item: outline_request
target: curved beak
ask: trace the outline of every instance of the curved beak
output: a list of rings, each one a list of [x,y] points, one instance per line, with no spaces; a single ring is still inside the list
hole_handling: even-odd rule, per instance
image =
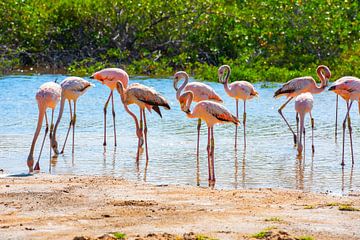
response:
[[[336,86],[332,86],[327,90],[330,91],[334,91],[336,88]]]

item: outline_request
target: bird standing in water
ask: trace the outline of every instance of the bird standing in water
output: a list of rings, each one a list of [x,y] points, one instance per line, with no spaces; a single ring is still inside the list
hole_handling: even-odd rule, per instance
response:
[[[29,154],[27,159],[27,163],[30,174],[34,171],[40,171],[40,166],[39,162],[43,148],[46,137],[49,130],[48,119],[46,111],[48,107],[52,109],[50,128],[50,139],[52,138],[54,110],[56,106],[60,99],[62,90],[60,85],[54,82],[48,82],[43,84],[42,84],[36,94],[36,99],[38,106],[39,111],[37,127],[36,128]],[[46,122],[46,126],[44,136],[41,147],[38,159],[36,163],[35,168],[33,168],[34,162],[34,151],[37,139],[39,135],[42,126],[44,115]],[[51,146],[50,148],[50,160],[51,158]],[[49,168],[51,169],[51,164],[49,164]]]
[[[312,94],[318,94],[324,91],[328,84],[329,78],[331,77],[331,73],[328,67],[323,65],[317,66],[317,74],[321,82],[320,86],[318,86],[315,80],[310,76],[295,78],[282,85],[282,87],[275,92],[274,97],[278,98],[285,95],[288,99],[278,110],[279,113],[284,120],[287,125],[292,133],[294,138],[294,144],[296,144],[297,137],[295,133],[286,119],[283,114],[282,111],[289,102],[295,97],[302,93],[309,92]],[[298,114],[296,115],[297,127],[298,125],[299,119]]]
[[[258,96],[258,92],[257,92],[252,84],[246,81],[236,81],[229,84],[228,83],[231,72],[231,68],[227,65],[222,65],[218,70],[219,82],[224,84],[224,87],[225,91],[228,95],[236,100],[236,115],[237,119],[239,117],[238,110],[238,101],[239,99],[243,100],[244,105],[243,108],[243,116],[244,138],[244,148],[246,148],[246,101]],[[236,124],[235,137],[235,148],[237,148],[237,130],[238,126]],[[225,71],[226,75],[224,76]]]
[[[174,78],[173,85],[176,92],[176,97],[182,107],[186,106],[186,99],[180,94],[183,92],[190,91],[194,94],[193,101],[198,102],[205,100],[210,100],[216,102],[222,103],[223,101],[220,96],[216,93],[214,89],[207,85],[203,83],[198,82],[194,82],[188,83],[189,77],[187,73],[183,71],[175,72]],[[199,165],[199,146],[200,136],[201,122],[201,118],[199,118],[197,128],[197,146],[196,150],[197,156],[197,165]],[[177,86],[178,82],[184,78],[184,83],[179,87]]]
[[[153,110],[159,114],[162,118],[161,112],[159,106],[163,107],[169,111],[170,107],[167,100],[157,92],[153,89],[138,83],[131,84],[128,88],[124,88],[121,82],[118,82],[116,88],[121,97],[121,100],[123,104],[125,109],[129,115],[133,117],[136,127],[136,133],[138,137],[138,145],[136,161],[140,160],[139,159],[140,149],[143,143],[142,137],[144,133],[145,140],[146,160],[146,167],[148,164],[148,158],[147,135],[147,126],[145,110],[146,107],[149,111]],[[131,112],[127,105],[135,104],[139,107],[140,113],[140,124],[135,114]],[[144,128],[142,127],[144,123]]]
[[[180,96],[185,99],[186,105],[182,106],[182,110],[186,113],[188,118],[199,118],[207,123],[208,131],[208,142],[207,146],[208,158],[208,164],[209,184],[212,185],[215,183],[214,153],[214,143],[215,143],[213,131],[213,126],[218,123],[233,123],[237,125],[239,124],[239,120],[235,116],[230,113],[230,111],[220,104],[218,103],[206,100],[198,102],[194,107],[192,112],[190,109],[191,104],[194,97],[194,94],[190,91],[186,91]]]
[[[89,89],[94,86],[94,85],[87,81],[79,77],[69,77],[65,79],[60,83],[62,89],[60,107],[58,118],[56,122],[51,143],[53,149],[56,154],[58,154],[58,144],[56,140],[56,132],[61,120],[65,104],[65,100],[68,100],[70,111],[70,121],[65,140],[62,149],[60,153],[63,154],[67,140],[71,128],[71,126],[73,130],[72,141],[72,153],[74,153],[74,142],[75,134],[76,112],[76,105],[78,97],[82,95]],[[73,103],[73,107],[74,111],[72,113],[71,100]]]
[[[107,107],[110,100],[111,98],[112,108],[113,121],[114,135],[114,145],[117,146],[116,135],[115,112],[113,96],[113,92],[116,87],[116,83],[120,81],[124,87],[125,88],[127,88],[129,77],[127,73],[123,70],[118,68],[107,68],[93,74],[90,78],[97,80],[109,87],[111,91],[107,100],[104,107],[104,140],[103,145],[106,146],[106,119]]]
[[[342,157],[342,161],[341,165],[345,166],[344,160],[345,136],[346,124],[346,120],[348,123],[350,142],[351,152],[352,164],[354,164],[353,144],[352,141],[352,130],[350,116],[350,110],[352,105],[354,101],[358,101],[359,112],[360,114],[360,79],[355,77],[347,76],[339,79],[335,81],[329,89],[329,91],[332,91],[339,95],[346,101],[347,105],[347,112],[345,118],[343,122],[343,136]]]
[[[310,115],[312,131],[312,152],[313,154],[315,150],[314,147],[314,120],[311,113],[313,106],[313,97],[311,93],[307,92],[308,93],[303,93],[299,95],[295,98],[295,109],[300,118],[300,128],[297,140],[297,144],[298,156],[302,156],[303,145],[302,144],[302,138],[303,136],[304,148],[304,156],[305,154],[305,129],[304,124],[305,116],[307,113]]]

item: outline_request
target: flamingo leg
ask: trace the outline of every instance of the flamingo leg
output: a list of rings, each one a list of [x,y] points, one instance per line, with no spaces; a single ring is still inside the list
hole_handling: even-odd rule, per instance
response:
[[[136,161],[139,161],[140,151],[141,148],[143,144],[143,142],[142,142],[140,137],[138,137],[138,145],[137,154]],[[142,109],[140,109],[140,122],[139,131],[141,134],[142,136],[143,132],[143,118]]]
[[[72,138],[72,152],[74,155],[74,148],[75,132],[76,116],[76,100],[73,102],[74,106],[74,111],[72,123],[73,127],[72,126],[73,131]]]
[[[348,121],[348,126],[350,141],[351,154],[352,162],[352,166],[354,163],[354,159],[353,148],[352,133],[351,121],[350,117],[350,113],[348,115],[347,123]],[[351,105],[348,107],[351,108]],[[348,110],[350,111],[350,109]]]
[[[71,101],[69,100],[68,100],[70,112],[70,121],[66,136],[62,149],[60,153],[63,154],[64,152],[64,151],[68,137],[71,127],[73,123],[72,109],[71,105]]]
[[[200,134],[201,124],[201,120],[199,117],[198,121],[197,130],[197,142],[196,155],[197,165],[197,169],[199,169],[199,150]]]
[[[304,145],[303,150],[304,158],[305,160],[305,152],[306,144],[305,131],[305,127],[303,127],[303,147]]]
[[[208,128],[208,141],[207,145],[208,161],[208,177],[209,175],[208,179],[210,182],[211,178],[211,158],[210,154],[211,155],[210,143],[210,139],[211,131],[209,126]]]
[[[314,123],[315,125],[314,118],[312,116],[311,111],[310,113],[311,122],[312,134],[312,153],[313,155],[315,151],[314,144]]]
[[[114,102],[113,93],[111,94],[112,110],[113,121],[114,135],[114,144],[116,148],[117,145],[116,131],[115,116],[115,111]]]
[[[113,93],[113,91],[112,89],[107,100],[104,106],[104,110],[103,108],[104,114],[104,139],[103,146],[106,146],[106,117],[108,104]]]
[[[213,127],[211,127],[211,158],[212,174],[212,181],[215,182],[215,174],[214,159],[214,140]]]
[[[335,127],[335,143],[337,140],[337,132],[338,118],[338,100],[339,96],[337,94],[336,96],[336,112]]]
[[[347,100],[347,112],[345,118],[343,122],[343,137],[342,152],[342,161],[341,165],[343,166],[345,165],[344,160],[344,155],[345,143],[345,139],[346,123],[347,119],[349,115],[350,109],[353,102],[352,100],[349,106],[349,102]]]
[[[50,143],[51,141],[54,128],[53,117],[54,119],[54,109],[52,109],[51,119],[50,132],[49,136],[50,138]],[[51,143],[50,145],[50,149],[49,147],[50,152],[49,165],[49,172],[51,172],[51,150],[52,152]]]
[[[238,125],[236,125],[235,128],[235,146],[234,144],[236,150],[237,146],[237,135]],[[238,119],[238,99],[236,99],[236,116]]]
[[[45,113],[45,119],[46,125],[43,139],[40,150],[37,162],[36,163],[34,169],[36,171],[40,171],[40,168],[39,161],[41,157],[42,152],[44,144],[49,128],[48,124],[48,120],[46,110]]]
[[[246,149],[246,144],[247,146],[246,141],[246,114],[247,116],[246,111],[246,100],[244,100],[244,106],[243,119],[244,135],[244,149]]]
[[[296,115],[296,119],[297,133],[296,133],[298,136],[299,132],[299,114],[297,111]]]
[[[287,104],[294,98],[292,97],[290,97],[278,110],[279,113],[289,128],[292,133],[294,137],[294,143],[296,146],[296,137],[297,139],[296,135],[288,122],[284,116],[282,112],[282,108],[283,110]]]
[[[146,161],[146,170],[147,168],[149,159],[148,154],[147,136],[147,125],[146,118],[145,109],[141,110],[143,111],[144,125],[144,133],[145,145]]]

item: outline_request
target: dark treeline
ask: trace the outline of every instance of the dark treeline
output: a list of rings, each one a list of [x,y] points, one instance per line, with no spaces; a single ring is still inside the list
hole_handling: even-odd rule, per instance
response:
[[[292,0],[173,0],[169,1],[157,0],[58,0],[1,0],[0,5],[0,68],[4,74],[25,67],[45,67],[65,69],[69,74],[85,75],[105,67],[120,67],[125,69],[132,75],[171,75],[177,70],[186,70],[198,78],[216,81],[217,66],[228,63],[233,69],[232,81],[237,78],[252,81],[285,81],[298,75],[314,75],[317,64],[327,64],[333,72],[333,79],[345,75],[360,75],[360,47],[359,0],[325,0]]]

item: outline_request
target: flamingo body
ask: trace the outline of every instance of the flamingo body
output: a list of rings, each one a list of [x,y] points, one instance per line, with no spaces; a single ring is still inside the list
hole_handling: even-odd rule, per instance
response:
[[[170,107],[166,99],[157,92],[154,89],[138,83],[133,83],[135,84],[132,84],[125,90],[123,95],[124,99],[124,104],[128,105],[133,104],[134,104],[138,105],[141,110],[142,108],[142,110],[146,108],[150,111],[155,107],[159,106],[163,106],[164,108],[169,110],[171,108]],[[161,116],[161,113],[158,114]]]
[[[208,161],[209,184],[212,185],[215,183],[214,154],[214,139],[213,128],[215,124],[232,123],[238,126],[239,121],[230,111],[219,103],[207,100],[198,102],[194,107],[193,111],[190,110],[190,106],[192,102],[194,96],[191,91],[186,91],[182,95],[186,101],[186,105],[183,110],[187,115],[188,118],[197,118],[202,120],[206,122],[208,129],[208,146],[207,144]]]
[[[277,90],[274,94],[274,98],[278,98],[282,96],[285,96],[289,99],[277,110],[287,125],[289,129],[292,133],[294,138],[294,143],[296,146],[297,137],[295,133],[286,119],[283,114],[282,111],[291,100],[295,97],[303,93],[309,92],[312,94],[318,94],[324,91],[328,84],[329,78],[331,77],[331,73],[328,67],[323,65],[318,66],[316,71],[319,78],[321,82],[320,86],[317,85],[315,80],[311,76],[301,77],[295,78],[282,85],[282,87]],[[298,114],[297,116],[297,124],[298,122]]]
[[[122,85],[123,83],[124,88],[127,88],[129,77],[127,73],[123,70],[119,68],[107,68],[93,74],[91,77],[92,78],[99,81],[107,86],[112,90],[116,89],[116,85],[117,81],[121,81]]]
[[[199,102],[205,100],[210,100],[216,102],[223,102],[223,101],[220,96],[216,93],[214,89],[207,85],[203,83],[199,82],[193,82],[186,84],[183,90],[185,93],[185,91],[189,91],[193,92],[194,96],[193,102]],[[180,101],[184,101],[184,100],[181,96],[179,100]]]
[[[358,101],[359,114],[360,112],[360,79],[356,77],[349,76],[345,76],[337,80],[333,83],[329,89],[329,91],[332,91],[339,95],[346,101],[347,105],[347,112],[345,118],[343,122],[343,133],[342,156],[342,161],[341,165],[345,165],[344,160],[344,154],[345,136],[346,122],[347,120],[349,131],[351,152],[352,164],[354,164],[354,159],[352,139],[352,130],[350,116],[350,112],[353,101]]]
[[[127,88],[125,90],[121,82],[117,82],[117,90],[121,97],[122,102],[126,111],[132,116],[135,122],[136,128],[136,133],[138,137],[138,148],[136,160],[138,161],[139,157],[140,149],[143,144],[143,133],[145,137],[146,161],[146,169],[148,164],[148,158],[147,135],[147,128],[145,108],[146,108],[150,111],[152,109],[158,113],[162,117],[159,107],[160,105],[169,111],[170,107],[167,100],[152,88],[136,83],[132,84]],[[127,105],[135,104],[139,107],[140,111],[140,123],[138,123],[138,120],[135,114],[131,112]],[[143,127],[143,122],[144,124],[144,130]]]
[[[218,103],[206,100],[205,101],[201,101],[195,105],[191,113],[187,113],[187,117],[192,118],[199,118],[206,122],[206,123],[208,127],[212,127],[216,124],[233,123],[237,125],[240,121],[235,117],[237,116],[232,115],[228,109],[222,105]]]
[[[38,171],[40,170],[39,162],[44,144],[48,131],[48,120],[46,112],[47,108],[52,109],[52,113],[50,131],[50,138],[52,134],[53,118],[54,110],[61,97],[61,86],[54,82],[48,82],[43,84],[42,84],[36,94],[36,99],[38,106],[39,112],[38,117],[38,121],[27,160],[27,165],[31,174],[34,170],[34,153],[36,142],[40,132],[42,125],[44,117],[45,115],[46,123],[45,133],[43,139],[42,144],[37,162],[35,166],[35,170]]]
[[[107,145],[106,140],[106,121],[107,107],[110,100],[111,98],[112,108],[113,123],[114,135],[114,145],[117,146],[116,133],[115,107],[114,105],[113,92],[114,90],[117,86],[117,82],[121,82],[122,86],[126,89],[128,84],[129,78],[128,74],[123,70],[119,68],[107,68],[105,69],[104,69],[94,73],[90,78],[94,79],[100,82],[110,88],[110,93],[108,98],[104,106],[104,140],[103,145],[105,146]]]
[[[305,116],[306,114],[310,114],[312,125],[312,129],[313,127],[313,120],[311,114],[312,109],[314,100],[312,94],[308,92],[298,95],[295,99],[295,109],[298,114],[299,114],[300,118],[300,134],[298,134],[298,141],[297,139],[298,146],[297,144],[298,155],[301,156],[302,154],[303,147],[302,142],[302,134],[304,134],[304,144],[305,142],[305,133],[304,122]],[[314,146],[312,143],[312,148],[314,152]]]
[[[65,104],[65,100],[68,100],[69,104],[70,112],[70,123],[68,129],[63,147],[61,153],[63,153],[65,148],[66,143],[69,133],[71,127],[73,127],[73,138],[72,151],[74,154],[74,136],[75,132],[76,112],[76,103],[78,98],[82,95],[94,85],[87,81],[79,77],[69,77],[65,79],[60,83],[62,90],[61,101],[59,113],[58,118],[56,122],[53,134],[51,141],[51,145],[55,153],[58,154],[58,144],[56,140],[56,132],[61,120]],[[72,112],[71,102],[73,100],[74,112]]]
[[[60,99],[62,90],[60,85],[54,82],[49,82],[42,84],[36,94],[36,99],[38,103],[39,107],[55,109],[56,106]]]
[[[257,92],[252,84],[246,81],[236,81],[230,84],[228,83],[231,72],[231,70],[230,66],[226,65],[222,65],[218,70],[218,72],[219,82],[224,84],[224,89],[228,96],[235,99],[236,101],[236,116],[238,119],[238,101],[239,99],[243,101],[244,103],[243,116],[244,138],[244,149],[246,149],[246,101],[251,99],[258,95],[258,92]],[[235,148],[237,148],[237,125],[235,128]],[[226,76],[225,74],[226,71]]]

